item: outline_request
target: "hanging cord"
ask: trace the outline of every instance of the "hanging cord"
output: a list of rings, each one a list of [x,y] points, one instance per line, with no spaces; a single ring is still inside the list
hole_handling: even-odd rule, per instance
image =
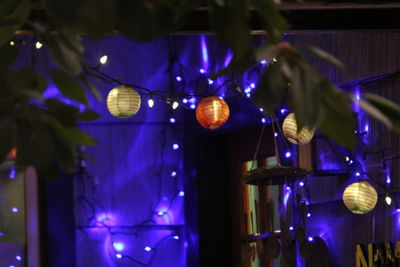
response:
[[[286,149],[289,149],[289,145],[287,141],[284,137],[284,135],[283,131],[280,126],[279,123],[279,119],[278,121],[276,117],[273,113],[272,115],[275,123],[276,120],[276,126],[277,126],[279,131],[282,136],[282,139],[284,142]],[[275,131],[274,132],[275,134]]]
[[[263,136],[263,135],[265,128],[266,124],[264,124],[261,131],[260,135],[258,139],[258,141],[255,153],[253,159],[252,164],[250,170],[253,170],[255,163],[256,159],[258,155],[259,150]]]
[[[274,114],[271,113],[270,117],[271,121],[272,127],[274,138],[274,148],[275,156],[277,160],[277,166],[281,166],[280,156],[279,152],[279,148],[277,138],[277,136],[275,136],[276,131],[275,126],[275,118]]]

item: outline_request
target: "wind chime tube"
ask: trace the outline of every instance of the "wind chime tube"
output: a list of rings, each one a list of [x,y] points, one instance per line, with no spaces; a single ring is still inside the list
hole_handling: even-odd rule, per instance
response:
[[[277,162],[277,166],[281,166],[280,156],[279,153],[279,149],[277,139],[278,138],[274,137],[274,149],[275,155]],[[275,126],[275,120],[274,120],[275,118],[273,114],[270,115],[270,116],[272,127],[273,133],[277,132],[276,131]]]

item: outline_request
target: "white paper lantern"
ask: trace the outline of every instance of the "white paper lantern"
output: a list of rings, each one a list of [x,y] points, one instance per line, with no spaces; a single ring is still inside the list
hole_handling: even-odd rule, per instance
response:
[[[141,98],[138,92],[131,88],[123,85],[120,85],[109,92],[107,99],[107,107],[111,114],[119,118],[128,118],[136,114],[140,108],[141,102]]]
[[[346,207],[352,212],[358,214],[363,214],[367,213],[372,210],[375,206],[377,202],[378,196],[376,190],[369,183],[365,181],[360,181],[362,182],[357,182],[350,185],[344,190],[343,195],[343,201]]]
[[[311,129],[311,130],[307,127],[303,127],[300,132],[297,132],[297,124],[296,120],[295,115],[294,113],[290,113],[285,119],[282,126],[283,133],[286,139],[290,142],[297,145],[302,145],[306,144],[310,142],[314,135],[315,129]]]

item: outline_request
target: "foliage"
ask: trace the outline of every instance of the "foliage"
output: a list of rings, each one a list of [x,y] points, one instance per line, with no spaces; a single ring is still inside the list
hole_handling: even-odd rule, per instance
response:
[[[276,61],[267,68],[262,77],[254,98],[255,103],[270,113],[284,100],[297,115],[299,125],[319,128],[323,132],[339,142],[350,147],[355,146],[355,122],[350,105],[350,98],[317,73],[300,54],[300,50],[306,50],[340,67],[343,64],[331,55],[315,47],[305,47],[298,49],[281,40],[281,31],[289,26],[277,8],[273,0],[210,0],[206,2],[193,0],[156,0],[152,1],[136,0],[46,0],[42,1],[18,0],[3,0],[0,9],[0,86],[2,98],[0,128],[0,157],[4,158],[6,153],[14,146],[18,148],[18,164],[22,167],[33,165],[43,172],[58,164],[68,170],[72,167],[77,154],[75,148],[76,144],[94,144],[94,140],[77,129],[78,120],[97,119],[96,114],[89,110],[82,114],[75,107],[64,104],[54,99],[43,100],[42,95],[47,80],[30,68],[14,71],[7,71],[8,67],[13,63],[18,53],[18,47],[9,45],[16,31],[24,27],[32,29],[46,44],[53,59],[60,68],[51,72],[51,77],[64,96],[86,105],[87,101],[82,84],[100,99],[100,94],[85,76],[86,65],[82,56],[84,51],[79,34],[84,33],[96,38],[100,38],[115,31],[135,40],[143,41],[178,30],[194,8],[206,5],[208,11],[210,24],[221,41],[231,48],[234,56],[229,66],[214,75],[218,76],[235,71],[243,71],[262,59]],[[399,131],[399,106],[382,98],[369,95],[359,103],[367,112],[390,127]],[[249,20],[255,11],[263,20],[263,25],[270,41],[266,46],[256,49],[251,44]],[[44,16],[30,16],[33,11],[44,12]]]

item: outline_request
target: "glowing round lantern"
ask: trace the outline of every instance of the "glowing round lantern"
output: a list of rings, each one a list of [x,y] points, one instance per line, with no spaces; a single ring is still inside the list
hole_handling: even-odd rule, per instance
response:
[[[306,127],[303,127],[300,132],[298,132],[296,119],[294,113],[290,113],[285,119],[282,126],[283,133],[286,139],[290,142],[297,145],[302,145],[306,144],[311,141],[314,135],[315,129],[310,129]]]
[[[14,148],[12,148],[12,150],[7,154],[6,159],[9,160],[15,160],[17,156],[17,150],[14,146]]]
[[[210,96],[212,97],[207,97],[202,99],[199,103],[196,109],[196,116],[197,120],[202,127],[212,130],[215,130],[219,128],[224,124],[225,124],[229,117],[230,113],[229,107],[224,100],[220,98],[215,96]]]
[[[369,183],[365,181],[360,181],[362,182],[357,182],[350,185],[344,190],[343,195],[343,201],[346,207],[352,212],[358,214],[363,214],[367,213],[373,209],[376,205],[378,196],[376,190]]]
[[[131,88],[123,85],[120,85],[109,92],[107,99],[107,107],[111,114],[119,118],[128,118],[136,114],[140,108],[141,102],[141,98],[138,92]]]

